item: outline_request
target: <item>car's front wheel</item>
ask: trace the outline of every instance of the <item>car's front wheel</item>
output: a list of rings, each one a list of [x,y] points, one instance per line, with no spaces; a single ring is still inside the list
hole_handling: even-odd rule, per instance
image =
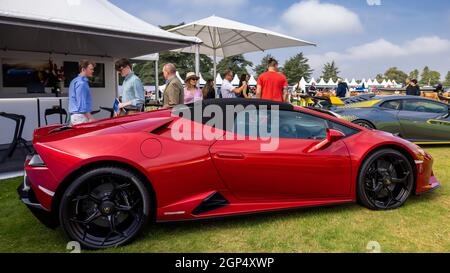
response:
[[[61,225],[71,240],[77,241],[84,247],[90,249],[98,249],[119,246],[130,242],[143,230],[149,219],[151,205],[150,196],[140,177],[126,169],[114,167],[101,167],[87,172],[75,179],[62,196],[59,213]]]
[[[391,149],[382,149],[370,155],[364,162],[360,170],[358,181],[357,191],[359,200],[363,205],[370,209],[377,210],[386,210],[398,208],[404,204],[412,192],[414,187],[414,174],[412,165],[406,156],[398,151]]]

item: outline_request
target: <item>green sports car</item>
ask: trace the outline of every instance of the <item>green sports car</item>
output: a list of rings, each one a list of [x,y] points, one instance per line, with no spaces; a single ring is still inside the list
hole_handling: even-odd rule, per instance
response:
[[[418,144],[450,144],[450,105],[445,103],[421,97],[411,96],[374,96],[368,97],[362,101],[348,104],[342,107],[336,108],[333,112],[339,117],[364,127],[387,131]]]

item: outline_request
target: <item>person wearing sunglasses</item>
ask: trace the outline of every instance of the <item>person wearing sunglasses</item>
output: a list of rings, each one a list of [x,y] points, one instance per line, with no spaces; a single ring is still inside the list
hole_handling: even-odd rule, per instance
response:
[[[198,83],[199,77],[193,72],[188,72],[185,80],[184,97],[184,104],[188,104],[193,103],[199,101],[203,99],[203,95],[202,90],[198,87]]]
[[[125,59],[119,59],[115,64],[116,69],[124,79],[122,86],[123,88],[122,97],[122,101],[118,107],[122,112],[123,108],[127,114],[131,114],[143,111],[143,107],[145,102],[145,93],[143,85],[139,77],[135,75],[131,68],[132,66],[129,60]]]

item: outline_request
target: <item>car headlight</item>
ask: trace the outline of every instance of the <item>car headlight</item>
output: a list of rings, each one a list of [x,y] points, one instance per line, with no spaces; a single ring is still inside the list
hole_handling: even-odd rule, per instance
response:
[[[28,164],[29,166],[36,167],[44,167],[46,166],[42,159],[41,158],[38,154],[34,154]]]

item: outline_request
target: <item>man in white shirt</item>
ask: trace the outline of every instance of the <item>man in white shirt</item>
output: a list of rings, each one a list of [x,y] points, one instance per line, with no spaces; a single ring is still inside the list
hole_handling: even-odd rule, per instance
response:
[[[245,83],[240,87],[235,87],[230,83],[233,79],[234,75],[232,71],[230,70],[226,70],[224,74],[224,79],[222,84],[221,89],[222,98],[236,98],[236,94],[239,94],[243,92],[243,90],[247,88],[247,83]]]

